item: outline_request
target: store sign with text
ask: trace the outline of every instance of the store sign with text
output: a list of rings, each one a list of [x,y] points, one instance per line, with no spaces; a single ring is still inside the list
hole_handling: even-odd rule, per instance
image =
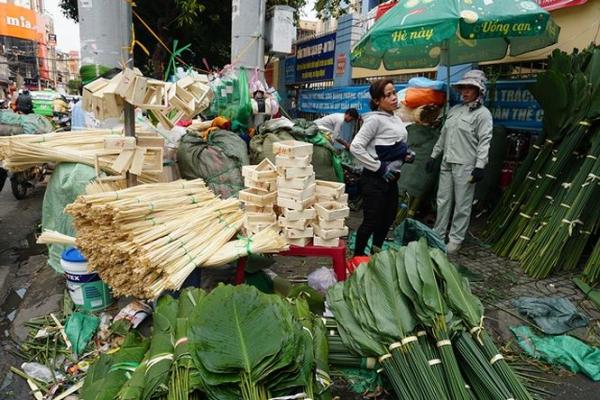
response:
[[[296,83],[305,83],[332,80],[334,76],[335,64],[335,48],[336,34],[332,33],[300,43],[296,43]]]
[[[504,126],[512,129],[535,130],[542,130],[543,111],[528,89],[529,85],[533,84],[534,80],[516,80],[514,81],[497,81],[494,87],[490,87],[489,96],[486,103],[493,115],[495,124]],[[342,113],[349,108],[356,108],[361,114],[370,111],[369,104],[370,98],[367,85],[315,90],[301,90],[299,100],[299,110],[303,112],[322,114]],[[398,92],[405,88],[405,85],[395,85]],[[454,101],[459,96],[452,96]]]
[[[6,36],[35,41],[37,38],[37,17],[35,12],[29,9],[23,7],[19,7],[11,4],[4,4],[0,3],[0,36]]]
[[[587,2],[587,0],[536,0],[537,3],[543,8],[549,11],[558,9],[562,8],[571,7],[583,4]]]

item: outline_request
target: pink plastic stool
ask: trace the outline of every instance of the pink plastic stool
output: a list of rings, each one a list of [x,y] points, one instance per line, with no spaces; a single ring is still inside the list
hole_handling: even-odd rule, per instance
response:
[[[282,256],[320,257],[330,257],[332,260],[334,272],[336,275],[338,281],[342,281],[346,279],[346,265],[345,261],[346,251],[346,242],[340,239],[338,247],[327,247],[315,246],[311,244],[303,247],[291,245],[288,251],[277,253],[277,255]],[[245,278],[245,269],[247,262],[247,257],[238,259],[235,281],[236,284],[240,284],[244,282]]]

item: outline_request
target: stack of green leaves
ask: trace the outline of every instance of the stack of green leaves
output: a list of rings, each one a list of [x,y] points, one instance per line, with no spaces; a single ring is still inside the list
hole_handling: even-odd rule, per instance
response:
[[[399,249],[382,252],[372,257],[368,265],[361,265],[347,281],[338,283],[329,290],[327,300],[336,320],[339,333],[345,346],[358,357],[378,357],[385,373],[399,398],[426,399],[463,399],[482,398],[496,400],[530,400],[531,396],[514,374],[483,327],[483,308],[478,298],[471,293],[467,280],[460,275],[441,250],[428,248],[426,240],[422,239]],[[463,361],[459,365],[457,358]]]
[[[153,324],[152,335],[149,349],[145,356],[143,361],[133,374],[130,380],[124,385],[119,394],[119,400],[132,400],[147,399],[167,394],[170,373],[174,358],[174,351],[176,318],[178,314],[178,301],[169,295],[164,295],[158,299],[153,316]]]
[[[149,341],[141,337],[136,333],[129,333],[125,338],[123,343],[118,351],[112,354],[102,354],[98,360],[92,365],[87,373],[80,395],[82,400],[113,400],[119,392],[123,385],[128,381],[135,370],[140,364],[149,346]]]
[[[305,393],[312,385],[314,355],[312,337],[307,334],[288,303],[279,296],[263,294],[251,286],[231,286],[219,285],[201,301],[192,314],[188,337],[202,390],[206,393],[209,399],[220,400],[236,399],[253,400],[265,400],[272,397]]]
[[[206,294],[202,289],[194,288],[185,288],[180,295],[178,305],[178,311],[175,328],[174,354],[174,358],[169,385],[167,400],[188,400],[191,391],[197,384],[193,378],[193,365],[188,337],[187,337],[190,325],[189,318],[192,314],[195,307],[198,306]]]
[[[591,201],[598,196],[599,171],[595,162],[600,156],[597,140],[600,135],[600,47],[593,45],[587,49],[568,55],[558,50],[552,54],[548,70],[539,75],[531,91],[544,110],[544,130],[538,141],[532,148],[497,207],[490,217],[486,239],[494,243],[493,248],[499,255],[510,257],[521,262],[527,273],[542,279],[558,269],[571,269],[579,265],[587,245],[600,225],[600,213]],[[588,268],[586,277],[597,279],[596,275]]]

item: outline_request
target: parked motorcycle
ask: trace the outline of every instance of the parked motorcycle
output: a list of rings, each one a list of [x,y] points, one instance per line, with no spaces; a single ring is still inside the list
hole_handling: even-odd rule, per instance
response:
[[[29,169],[17,172],[10,174],[11,192],[12,190],[13,195],[18,201],[26,198],[30,191],[30,190],[34,188],[36,184],[42,182],[47,174],[49,173],[48,166],[45,164],[29,168]],[[5,169],[0,167],[0,192],[3,188],[5,182],[9,175],[8,171]]]
[[[53,112],[52,122],[56,132],[62,132],[71,130],[71,113],[65,113]]]

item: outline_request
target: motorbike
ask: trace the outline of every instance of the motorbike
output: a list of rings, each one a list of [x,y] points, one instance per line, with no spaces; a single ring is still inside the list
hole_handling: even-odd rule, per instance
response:
[[[11,192],[12,190],[13,195],[18,201],[26,198],[30,191],[30,190],[34,188],[36,184],[42,182],[49,171],[47,163],[42,165],[35,166],[28,169],[10,174]],[[3,188],[6,180],[9,176],[9,172],[0,166],[0,192]]]
[[[55,128],[55,132],[62,132],[71,130],[71,117],[70,113],[65,113],[53,112],[52,122]]]

